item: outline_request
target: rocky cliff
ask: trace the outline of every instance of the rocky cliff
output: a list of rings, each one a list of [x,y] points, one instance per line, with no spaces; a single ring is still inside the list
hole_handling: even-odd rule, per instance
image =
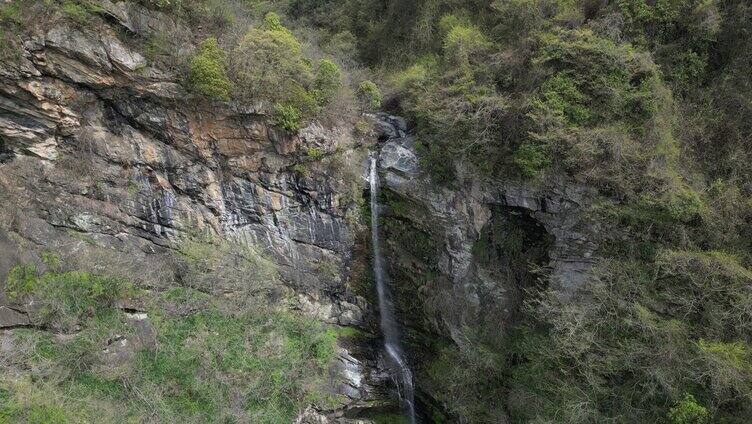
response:
[[[108,25],[83,28],[61,23],[24,39],[22,53],[13,61],[0,65],[0,249],[0,277],[19,261],[34,262],[41,253],[54,250],[84,259],[89,251],[113,250],[144,271],[131,277],[145,287],[156,288],[171,281],[160,276],[168,253],[182,237],[208,232],[258,247],[277,264],[284,281],[296,294],[298,309],[332,324],[373,328],[368,300],[373,289],[362,285],[367,260],[359,199],[365,187],[366,150],[375,144],[373,135],[356,137],[349,126],[326,128],[314,124],[293,135],[271,124],[261,104],[254,107],[199,99],[186,92],[170,72],[151,65],[132,45],[132,39],[159,30],[185,31],[167,16],[126,3],[104,4]],[[467,175],[450,187],[436,186],[422,170],[405,121],[382,114],[374,118],[381,143],[377,146],[383,187],[384,227],[390,277],[399,301],[398,309],[417,374],[423,408],[441,410],[439,389],[427,371],[437,343],[449,343],[463,350],[475,334],[492,333],[501,337],[514,322],[528,289],[542,277],[564,297],[583,279],[592,263],[594,224],[584,218],[589,196],[584,188],[558,180],[538,185],[481,181]],[[383,383],[375,355],[364,345],[340,350],[339,390],[355,403],[373,401],[373,384]],[[25,306],[0,298],[0,326],[7,327],[30,325]],[[307,411],[299,422],[326,420],[314,411]],[[531,264],[539,268],[541,274],[531,274]]]
[[[294,135],[270,125],[262,113],[230,104],[205,102],[186,93],[172,76],[149,66],[142,56],[117,37],[116,28],[105,27],[96,32],[65,26],[57,27],[24,42],[24,52],[17,63],[5,63],[1,71],[0,136],[3,151],[1,193],[3,200],[3,230],[22,251],[31,245],[50,250],[85,248],[88,243],[114,248],[141,258],[165,248],[180,235],[205,231],[240,238],[269,252],[280,266],[285,279],[302,293],[334,295],[338,300],[330,318],[341,323],[354,323],[362,312],[357,301],[341,287],[354,240],[346,216],[353,207],[350,184],[336,166],[308,158],[306,152],[315,147],[328,156],[342,150],[348,156],[355,147],[348,129],[307,128]],[[138,15],[147,12],[120,4],[111,11],[117,25],[135,31],[149,31],[148,24],[138,25],[139,19],[167,25],[167,17]]]
[[[590,199],[588,191],[583,187],[555,178],[539,184],[492,181],[483,182],[468,174],[449,187],[435,185],[421,168],[412,137],[392,132],[380,151],[380,168],[383,185],[384,223],[390,275],[399,300],[399,307],[418,373],[418,384],[423,391],[425,406],[429,408],[435,398],[451,403],[457,399],[448,399],[442,388],[452,384],[435,363],[437,352],[445,344],[456,346],[460,351],[477,349],[478,344],[490,339],[502,345],[505,335],[516,322],[528,290],[536,286],[546,286],[562,297],[567,297],[585,281],[595,261],[597,224],[586,217]],[[489,410],[496,409],[504,421],[504,401],[497,398],[497,404],[488,406]]]
[[[157,30],[187,31],[163,14],[129,3],[105,4],[108,23],[84,28],[60,21],[24,39],[22,52],[15,58],[0,65],[0,281],[18,263],[40,263],[38,258],[45,252],[61,253],[65,260],[86,260],[92,252],[115,252],[119,262],[128,262],[129,277],[148,290],[172,284],[166,270],[170,251],[185,237],[208,233],[254,246],[275,262],[286,285],[295,292],[299,303],[292,306],[331,324],[367,327],[364,315],[369,305],[349,289],[358,204],[363,140],[354,140],[351,127],[328,128],[312,125],[294,135],[272,125],[260,109],[225,103],[215,103],[189,95],[170,72],[151,65],[131,44]],[[377,367],[368,347],[351,345],[340,349],[340,362],[335,367],[338,391],[355,401],[371,399],[371,381],[363,380]],[[26,306],[0,297],[0,328],[24,327],[30,324]]]

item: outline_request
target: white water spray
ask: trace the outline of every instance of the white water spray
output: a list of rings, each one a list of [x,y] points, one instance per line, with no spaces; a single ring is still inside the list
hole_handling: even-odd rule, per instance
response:
[[[394,318],[394,307],[392,303],[391,296],[386,285],[384,267],[380,249],[379,226],[379,212],[378,197],[379,183],[377,158],[373,157],[370,164],[370,199],[373,260],[374,271],[378,297],[382,332],[384,337],[384,346],[387,354],[387,358],[401,382],[402,390],[401,397],[404,403],[411,423],[415,424],[414,391],[412,374],[404,358],[400,345],[398,327]]]

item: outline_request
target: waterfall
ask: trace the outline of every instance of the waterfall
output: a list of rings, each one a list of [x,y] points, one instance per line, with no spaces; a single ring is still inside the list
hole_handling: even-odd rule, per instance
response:
[[[385,271],[381,254],[379,232],[379,207],[378,203],[379,189],[379,183],[377,157],[372,157],[370,165],[370,197],[373,264],[378,297],[382,333],[384,338],[384,346],[388,361],[401,382],[401,398],[404,403],[411,423],[415,424],[414,391],[412,374],[405,360],[400,344],[398,326],[394,317],[394,307],[388,287],[386,286]]]

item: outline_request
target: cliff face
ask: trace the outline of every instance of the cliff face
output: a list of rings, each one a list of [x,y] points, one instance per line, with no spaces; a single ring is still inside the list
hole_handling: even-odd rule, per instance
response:
[[[505,336],[516,321],[528,289],[545,284],[560,296],[567,297],[585,281],[594,262],[596,223],[587,219],[590,198],[586,189],[561,180],[551,180],[536,186],[511,182],[483,183],[469,175],[450,187],[437,186],[426,176],[414,151],[412,137],[394,136],[383,145],[380,155],[383,190],[385,241],[390,268],[389,273],[399,299],[399,308],[418,372],[418,383],[429,404],[431,399],[439,399],[450,405],[457,400],[446,396],[446,378],[434,362],[437,348],[447,343],[458,347],[460,351],[476,348],[478,344],[493,340],[503,346]],[[489,408],[498,410],[498,420],[506,420],[502,399],[496,399],[499,403]]]
[[[395,266],[426,266],[429,262],[439,277],[428,286],[420,285],[418,293],[424,296],[422,304],[431,305],[434,310],[431,328],[447,330],[457,344],[462,344],[461,329],[466,326],[475,326],[491,312],[503,327],[519,304],[522,287],[514,287],[515,279],[500,274],[511,270],[512,264],[499,262],[493,250],[503,244],[505,232],[517,227],[523,240],[514,240],[524,248],[538,248],[541,254],[538,258],[538,265],[546,269],[552,288],[565,296],[584,281],[593,262],[595,224],[587,220],[584,213],[588,206],[586,189],[568,183],[554,181],[537,187],[507,183],[485,184],[469,177],[450,188],[436,186],[421,172],[419,162],[412,148],[412,138],[390,139],[381,150],[381,170],[387,194],[385,200],[392,221],[418,232],[417,239],[409,239],[395,231],[393,241]],[[507,233],[507,242],[516,235]]]
[[[58,26],[25,42],[23,56],[17,64],[5,65],[0,72],[0,140],[4,141],[0,185],[4,231],[9,232],[22,251],[30,245],[52,250],[86,248],[87,242],[117,249],[140,258],[166,247],[180,235],[205,231],[236,237],[260,247],[273,256],[286,280],[296,289],[313,296],[325,294],[337,299],[330,320],[353,324],[362,313],[356,301],[342,286],[354,238],[345,217],[353,205],[350,184],[336,167],[307,158],[308,149],[315,148],[330,156],[337,148],[349,155],[353,147],[348,129],[325,130],[314,125],[293,136],[269,124],[267,118],[256,111],[192,98],[168,75],[147,65],[143,57],[119,40],[113,28],[105,27],[97,31]],[[116,22],[127,29],[133,27],[134,16],[125,15]],[[170,20],[157,14],[150,20],[167,26]]]
[[[207,233],[238,240],[259,249],[276,264],[286,285],[295,292],[293,307],[327,323],[363,327],[367,304],[349,289],[359,187],[363,154],[353,138],[351,127],[328,129],[313,125],[293,135],[272,125],[258,109],[198,99],[186,92],[169,72],[152,67],[127,41],[167,28],[185,32],[166,16],[125,2],[107,6],[109,24],[84,29],[60,23],[25,40],[20,58],[0,65],[0,283],[17,263],[35,263],[45,251],[85,260],[90,252],[112,251],[118,262],[128,262],[129,278],[148,289],[158,289],[172,280],[162,277],[169,264],[169,253],[183,237]],[[339,406],[375,400],[372,385],[383,381],[368,344],[341,343],[332,370],[333,389],[348,400]],[[7,300],[0,293],[0,328],[30,326],[30,305]],[[124,305],[130,311],[140,305]]]
[[[89,249],[112,249],[144,271],[132,277],[149,288],[163,283],[155,277],[164,266],[164,256],[182,236],[208,232],[261,248],[278,266],[284,281],[297,293],[297,308],[328,323],[368,327],[369,302],[351,290],[363,275],[365,259],[357,222],[366,168],[364,140],[354,141],[350,127],[328,129],[313,125],[293,135],[270,124],[262,109],[196,99],[183,90],[171,73],[153,67],[117,31],[146,38],[155,29],[184,31],[164,15],[124,3],[106,5],[110,25],[85,29],[61,24],[26,40],[19,60],[0,65],[0,249],[0,277],[19,261],[33,261],[33,254],[56,250],[83,257]],[[442,340],[464,349],[472,332],[503,335],[514,322],[527,288],[537,282],[529,270],[531,264],[544,269],[552,287],[564,296],[583,279],[592,263],[594,225],[583,217],[589,197],[585,189],[559,180],[536,186],[511,183],[483,183],[467,175],[450,188],[435,186],[420,168],[405,121],[384,115],[375,120],[381,137],[380,162],[383,193],[385,244],[391,280],[398,298],[398,308],[425,406],[442,397],[428,372],[434,342]],[[360,347],[361,357],[343,349],[340,353],[341,392],[356,400],[369,399],[372,381],[363,382],[364,373],[381,380],[373,356]],[[24,307],[0,298],[0,326],[9,327],[29,324]],[[372,288],[360,288],[359,294],[367,297]]]

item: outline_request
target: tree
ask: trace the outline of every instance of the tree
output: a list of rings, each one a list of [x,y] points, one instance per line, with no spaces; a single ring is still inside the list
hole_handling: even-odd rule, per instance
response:
[[[263,26],[259,28],[253,28],[248,31],[233,51],[233,74],[238,90],[238,98],[249,100],[296,101],[301,99],[289,99],[294,93],[300,96],[301,90],[309,87],[313,79],[313,73],[310,63],[303,57],[301,44],[291,32],[282,26],[275,14],[267,14]]]
[[[316,72],[316,76],[314,82],[314,96],[319,106],[326,106],[332,101],[342,86],[341,78],[342,74],[338,65],[327,59],[320,60],[320,62]]]
[[[226,65],[227,61],[225,52],[219,47],[216,38],[207,38],[202,44],[198,53],[192,57],[189,66],[189,70],[188,85],[191,90],[206,96],[221,100],[228,100],[230,96],[231,84],[226,73]]]

